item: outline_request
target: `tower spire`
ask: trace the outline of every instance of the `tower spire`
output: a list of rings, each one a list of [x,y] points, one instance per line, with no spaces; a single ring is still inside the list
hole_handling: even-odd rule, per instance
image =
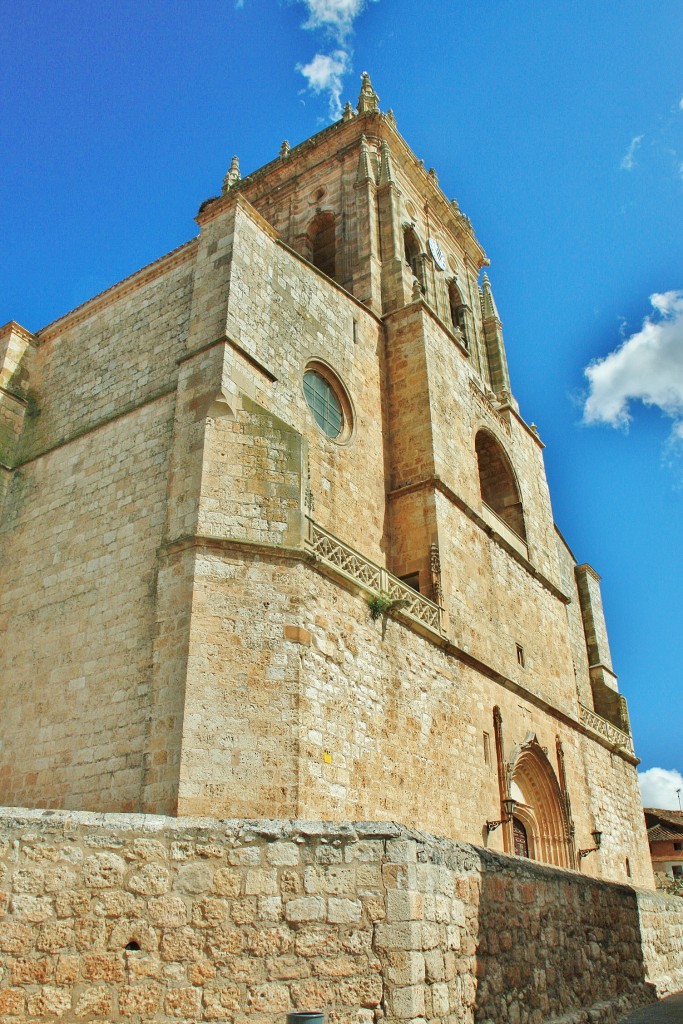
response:
[[[370,162],[370,153],[366,137],[363,133],[361,140],[356,182],[361,183],[367,181],[375,181]]]
[[[395,184],[393,164],[389,147],[387,142],[383,141],[381,147],[381,154],[379,180],[379,185],[390,184]]]
[[[358,102],[357,111],[359,115],[370,113],[375,113],[379,111],[379,98],[372,86],[369,75],[365,70],[361,75],[362,81],[362,85]]]
[[[224,194],[238,182],[240,181],[241,177],[239,165],[239,159],[237,155],[232,157],[230,168],[226,174],[223,181],[223,192]]]
[[[483,294],[483,315],[484,319],[494,318],[501,324],[500,318],[491,288],[490,281],[486,272],[483,273],[483,284],[482,288]]]

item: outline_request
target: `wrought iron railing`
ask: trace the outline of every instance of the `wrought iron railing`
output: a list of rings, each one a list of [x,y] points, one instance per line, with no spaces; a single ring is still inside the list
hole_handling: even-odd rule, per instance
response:
[[[376,564],[326,530],[307,516],[307,546],[320,561],[340,574],[371,592],[386,594],[395,602],[394,608],[402,614],[442,636],[442,613],[439,606],[382,567]]]
[[[631,736],[618,728],[591,709],[580,703],[580,720],[585,725],[601,735],[616,747],[621,747],[631,754],[635,753]]]

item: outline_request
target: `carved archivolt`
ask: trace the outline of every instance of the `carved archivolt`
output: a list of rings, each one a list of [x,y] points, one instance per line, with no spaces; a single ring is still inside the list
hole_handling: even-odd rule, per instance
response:
[[[514,748],[504,767],[504,793],[518,800],[515,816],[524,824],[528,835],[530,856],[537,860],[564,867],[574,867],[574,855],[571,822],[567,813],[566,800],[545,750],[541,747],[535,734],[529,732],[523,742]],[[511,844],[511,824],[506,828],[510,833],[505,842]]]

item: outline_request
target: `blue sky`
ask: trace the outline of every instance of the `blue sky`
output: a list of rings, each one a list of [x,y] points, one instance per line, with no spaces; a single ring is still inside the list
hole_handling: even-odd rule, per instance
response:
[[[193,217],[201,201],[217,192],[234,152],[245,174],[274,158],[284,137],[294,145],[326,124],[338,98],[356,101],[361,70],[369,70],[383,109],[393,108],[402,135],[469,216],[492,262],[489,272],[504,327],[513,387],[526,420],[537,422],[543,440],[556,520],[579,562],[587,561],[601,574],[614,663],[629,703],[640,767],[665,769],[645,801],[678,807],[674,785],[680,785],[683,663],[681,521],[683,486],[683,76],[680,54],[683,8],[679,0],[575,2],[352,0],[137,2],[0,2],[0,14],[12,50],[0,69],[0,221],[4,253],[0,271],[0,323],[13,319],[34,330],[197,233]]]

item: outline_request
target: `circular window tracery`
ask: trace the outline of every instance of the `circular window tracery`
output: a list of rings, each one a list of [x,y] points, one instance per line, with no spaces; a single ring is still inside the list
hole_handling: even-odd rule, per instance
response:
[[[303,391],[308,406],[318,426],[329,439],[342,443],[350,438],[352,427],[352,417],[351,404],[343,387],[331,370],[323,364],[315,362],[306,367],[303,379]]]

